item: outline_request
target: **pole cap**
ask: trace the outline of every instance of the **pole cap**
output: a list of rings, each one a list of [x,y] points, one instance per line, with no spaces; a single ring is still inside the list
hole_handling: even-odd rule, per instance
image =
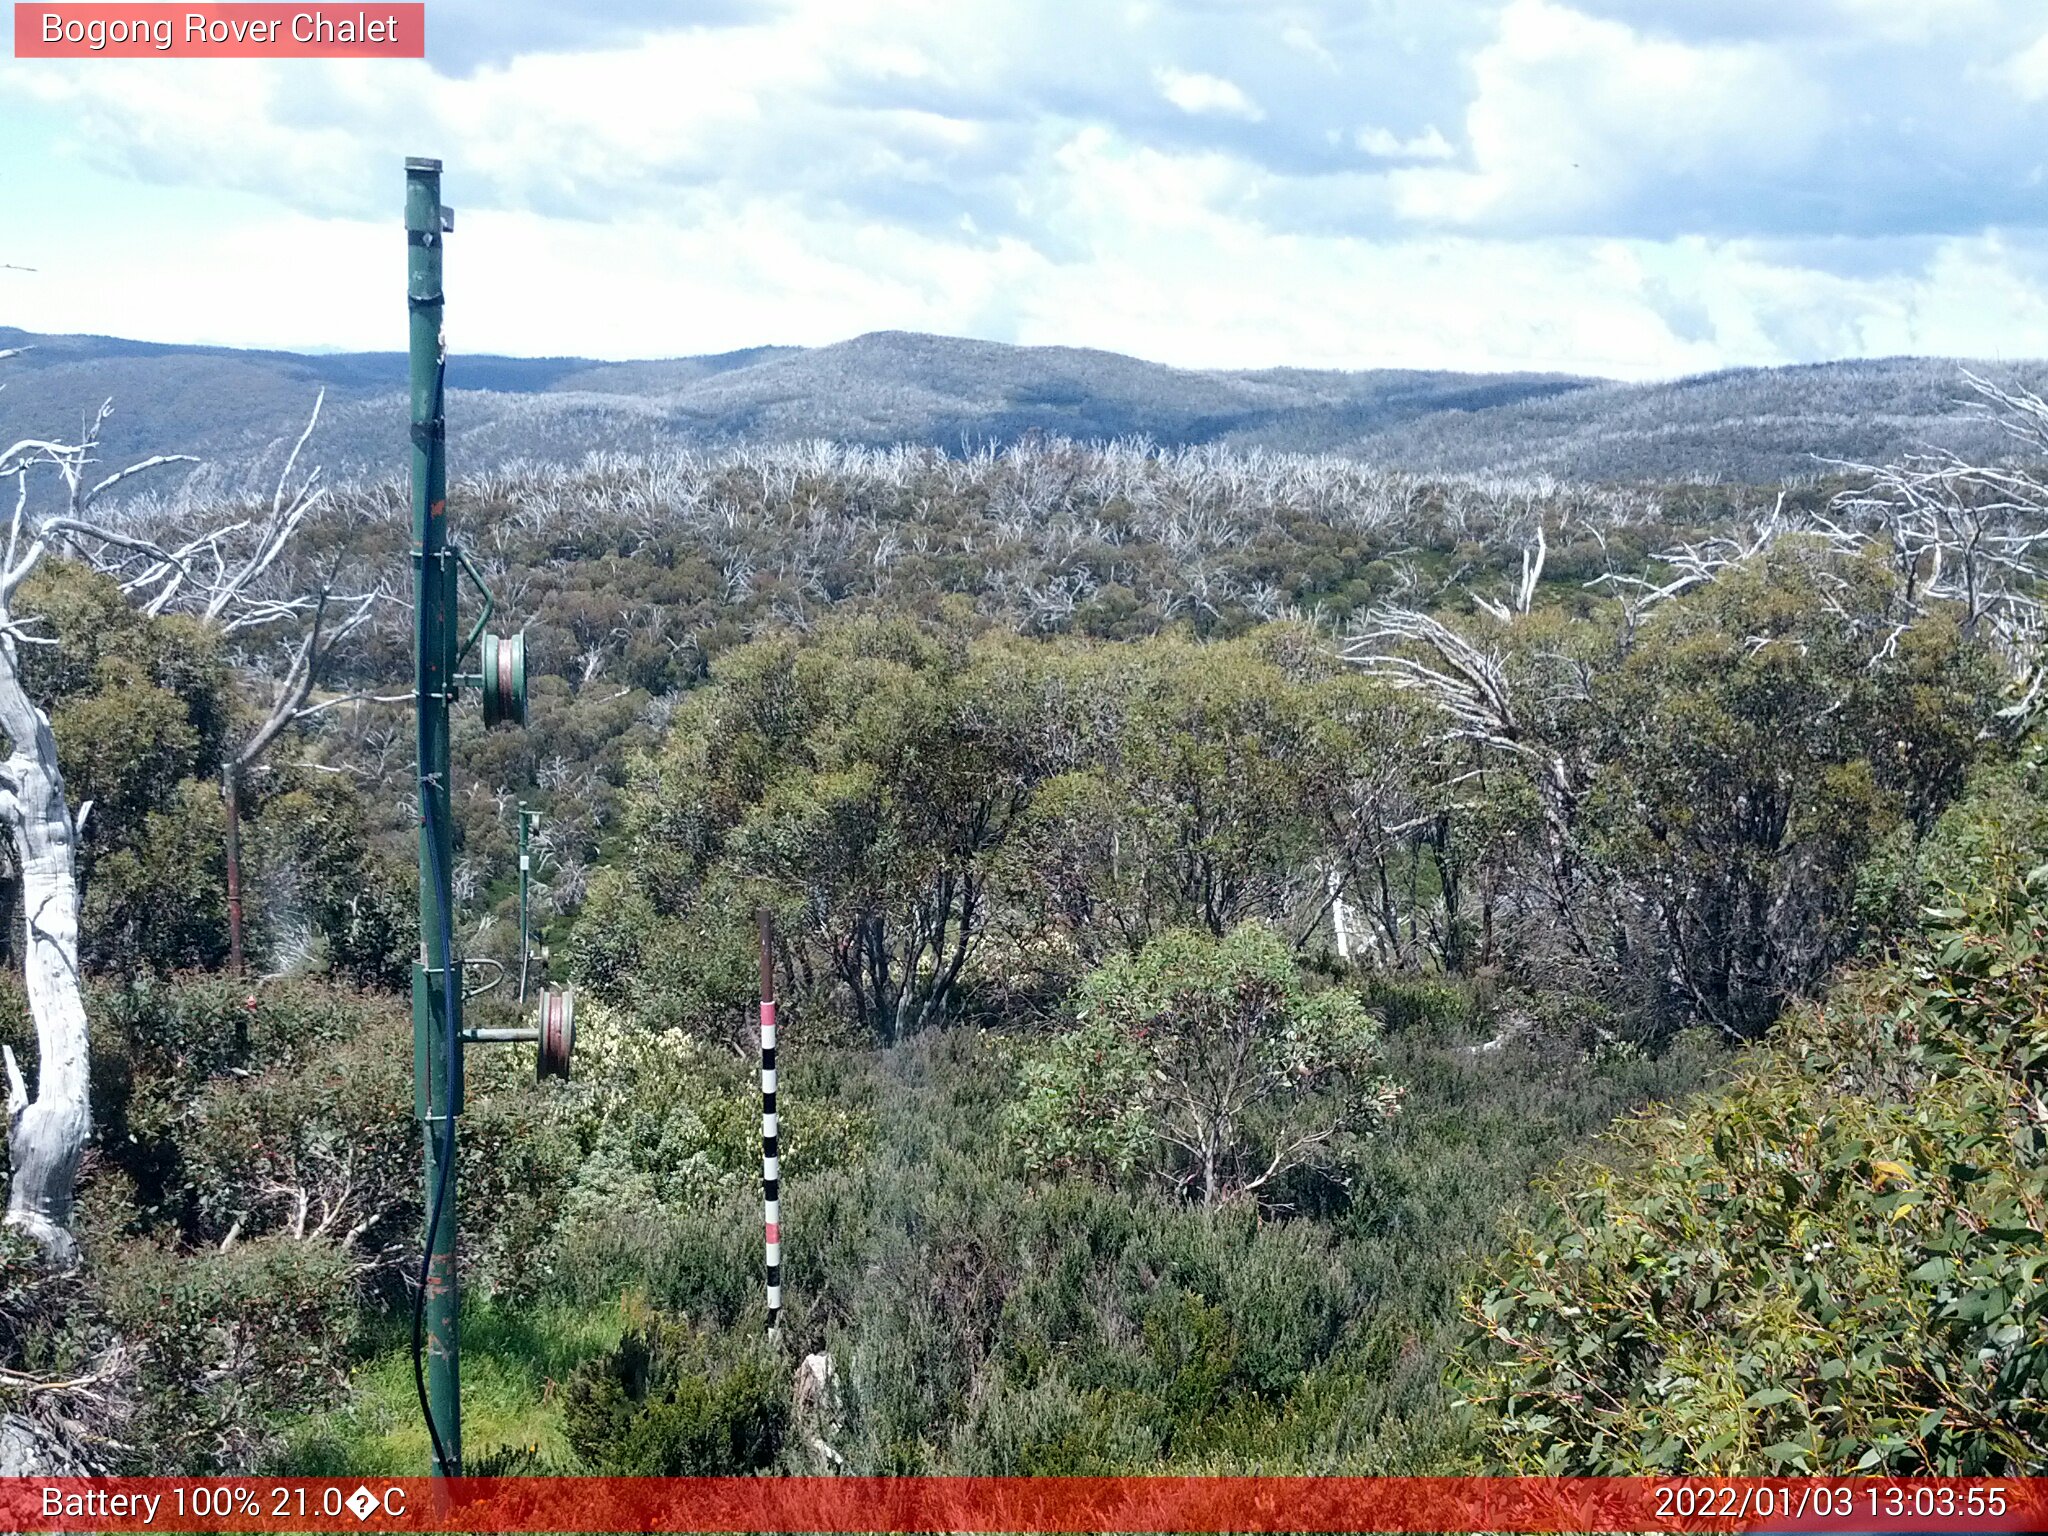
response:
[[[407,157],[404,163],[406,172],[439,173],[443,168],[443,162],[438,158],[415,157]]]

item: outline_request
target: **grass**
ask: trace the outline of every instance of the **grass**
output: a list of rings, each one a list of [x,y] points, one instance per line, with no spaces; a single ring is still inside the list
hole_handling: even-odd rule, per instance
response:
[[[567,1464],[573,1460],[564,1437],[557,1388],[581,1361],[616,1348],[634,1304],[625,1296],[591,1308],[554,1300],[532,1304],[509,1298],[465,1303],[462,1322],[462,1399],[465,1461],[502,1448],[534,1447],[542,1461]],[[393,1328],[351,1374],[349,1397],[340,1407],[308,1419],[293,1435],[278,1472],[285,1475],[315,1476],[419,1474],[430,1463],[429,1441],[418,1405],[408,1336]]]

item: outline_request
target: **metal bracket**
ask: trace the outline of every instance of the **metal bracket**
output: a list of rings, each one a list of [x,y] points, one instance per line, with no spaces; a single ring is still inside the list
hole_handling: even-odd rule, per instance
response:
[[[504,963],[488,956],[464,957],[460,962],[464,969],[475,967],[489,967],[493,973],[490,980],[479,987],[472,989],[466,988],[462,994],[465,1001],[485,995],[495,989],[504,981],[507,968]]]
[[[456,664],[458,668],[476,645],[494,614],[496,606],[495,598],[480,572],[463,547],[451,543],[450,549],[461,571],[466,574],[482,598],[483,608],[456,656]]]
[[[477,1027],[465,1029],[461,1037],[468,1043],[533,1043],[540,1039],[540,1030],[536,1027]]]

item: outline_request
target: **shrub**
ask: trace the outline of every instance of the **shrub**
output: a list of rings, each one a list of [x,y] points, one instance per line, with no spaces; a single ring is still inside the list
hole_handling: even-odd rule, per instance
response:
[[[1930,916],[1926,935],[1897,959],[1845,984],[1825,1008],[1796,1011],[1726,1089],[1674,1113],[1636,1120],[1619,1132],[1620,1167],[1574,1169],[1547,1224],[1522,1242],[1472,1301],[1462,1386],[1499,1463],[1546,1473],[1873,1471],[1899,1475],[2008,1475],[2048,1458],[2048,1417],[2039,1386],[2048,1375],[2048,1242],[2042,1234],[2048,1155],[2037,1112],[2048,1066],[2048,868],[2021,876],[2015,858],[2031,851],[2033,824],[2007,833],[1996,796],[1953,810],[1947,838],[1974,849],[1978,888]]]
[[[1342,1179],[1361,1138],[1391,1112],[1398,1096],[1389,1081],[1375,1074],[1377,1029],[1354,996],[1337,989],[1310,994],[1284,941],[1264,925],[1246,924],[1221,940],[1191,930],[1164,934],[1132,958],[1116,957],[1090,974],[1080,986],[1077,1027],[1027,1056],[1009,1123],[1029,1163],[1040,1168],[1076,1168],[1114,1177],[1138,1171],[1212,1205],[1248,1198],[1271,1199],[1297,1169]]]
[[[1390,1032],[1416,1028],[1438,1028],[1467,1024],[1477,1012],[1474,998],[1469,988],[1446,976],[1389,974],[1371,977],[1365,992],[1367,1004],[1378,1012]]]
[[[951,1461],[972,1476],[1095,1476],[1130,1473],[1156,1466],[1163,1450],[1155,1424],[1156,1406],[1138,1393],[1101,1388],[1082,1390],[1061,1375],[1050,1375],[1021,1388],[998,1378],[975,1400],[970,1416],[955,1429]]]
[[[282,1441],[293,1419],[338,1398],[346,1383],[346,1364],[361,1327],[351,1262],[337,1243],[273,1239],[236,1245],[225,1252],[178,1252],[145,1240],[132,1240],[100,1256],[92,1282],[94,1297],[113,1332],[142,1354],[135,1411],[125,1436],[144,1467],[187,1474],[248,1470]]]
[[[780,1361],[764,1342],[754,1338],[715,1345],[712,1336],[676,1318],[657,1315],[630,1329],[615,1351],[579,1367],[568,1384],[564,1410],[568,1441],[592,1471],[614,1476],[725,1476],[762,1470],[774,1463],[788,1428],[790,1388]]]
[[[95,1106],[102,1156],[135,1183],[140,1222],[216,1248],[232,1229],[243,1239],[276,1232],[335,1236],[368,1254],[416,1217],[418,1132],[411,1114],[410,1025],[401,1004],[309,978],[253,984],[229,976],[140,980],[94,993]]]

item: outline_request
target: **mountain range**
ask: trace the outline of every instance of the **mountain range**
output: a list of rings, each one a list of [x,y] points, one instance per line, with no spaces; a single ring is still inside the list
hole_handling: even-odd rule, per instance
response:
[[[903,332],[878,332],[816,348],[767,346],[713,355],[629,362],[453,354],[448,365],[450,458],[454,472],[516,460],[579,460],[588,453],[817,437],[875,445],[918,441],[955,451],[1042,434],[1339,454],[1421,473],[1548,475],[1560,479],[1768,482],[1817,474],[1829,459],[1872,461],[1931,446],[1980,457],[2007,453],[2010,441],[1969,405],[1964,368],[2006,383],[2048,390],[2048,364],[1901,358],[1731,370],[1668,382],[1630,383],[1561,374],[1378,370],[1184,370],[1090,348],[1028,347]],[[406,459],[404,353],[297,353],[149,343],[82,335],[39,335],[0,326],[0,349],[23,349],[0,364],[0,442],[70,432],[107,398],[115,403],[103,440],[108,462],[166,451],[199,455],[213,484],[238,489],[271,475],[322,390],[327,398],[308,456],[337,478],[401,472]]]

